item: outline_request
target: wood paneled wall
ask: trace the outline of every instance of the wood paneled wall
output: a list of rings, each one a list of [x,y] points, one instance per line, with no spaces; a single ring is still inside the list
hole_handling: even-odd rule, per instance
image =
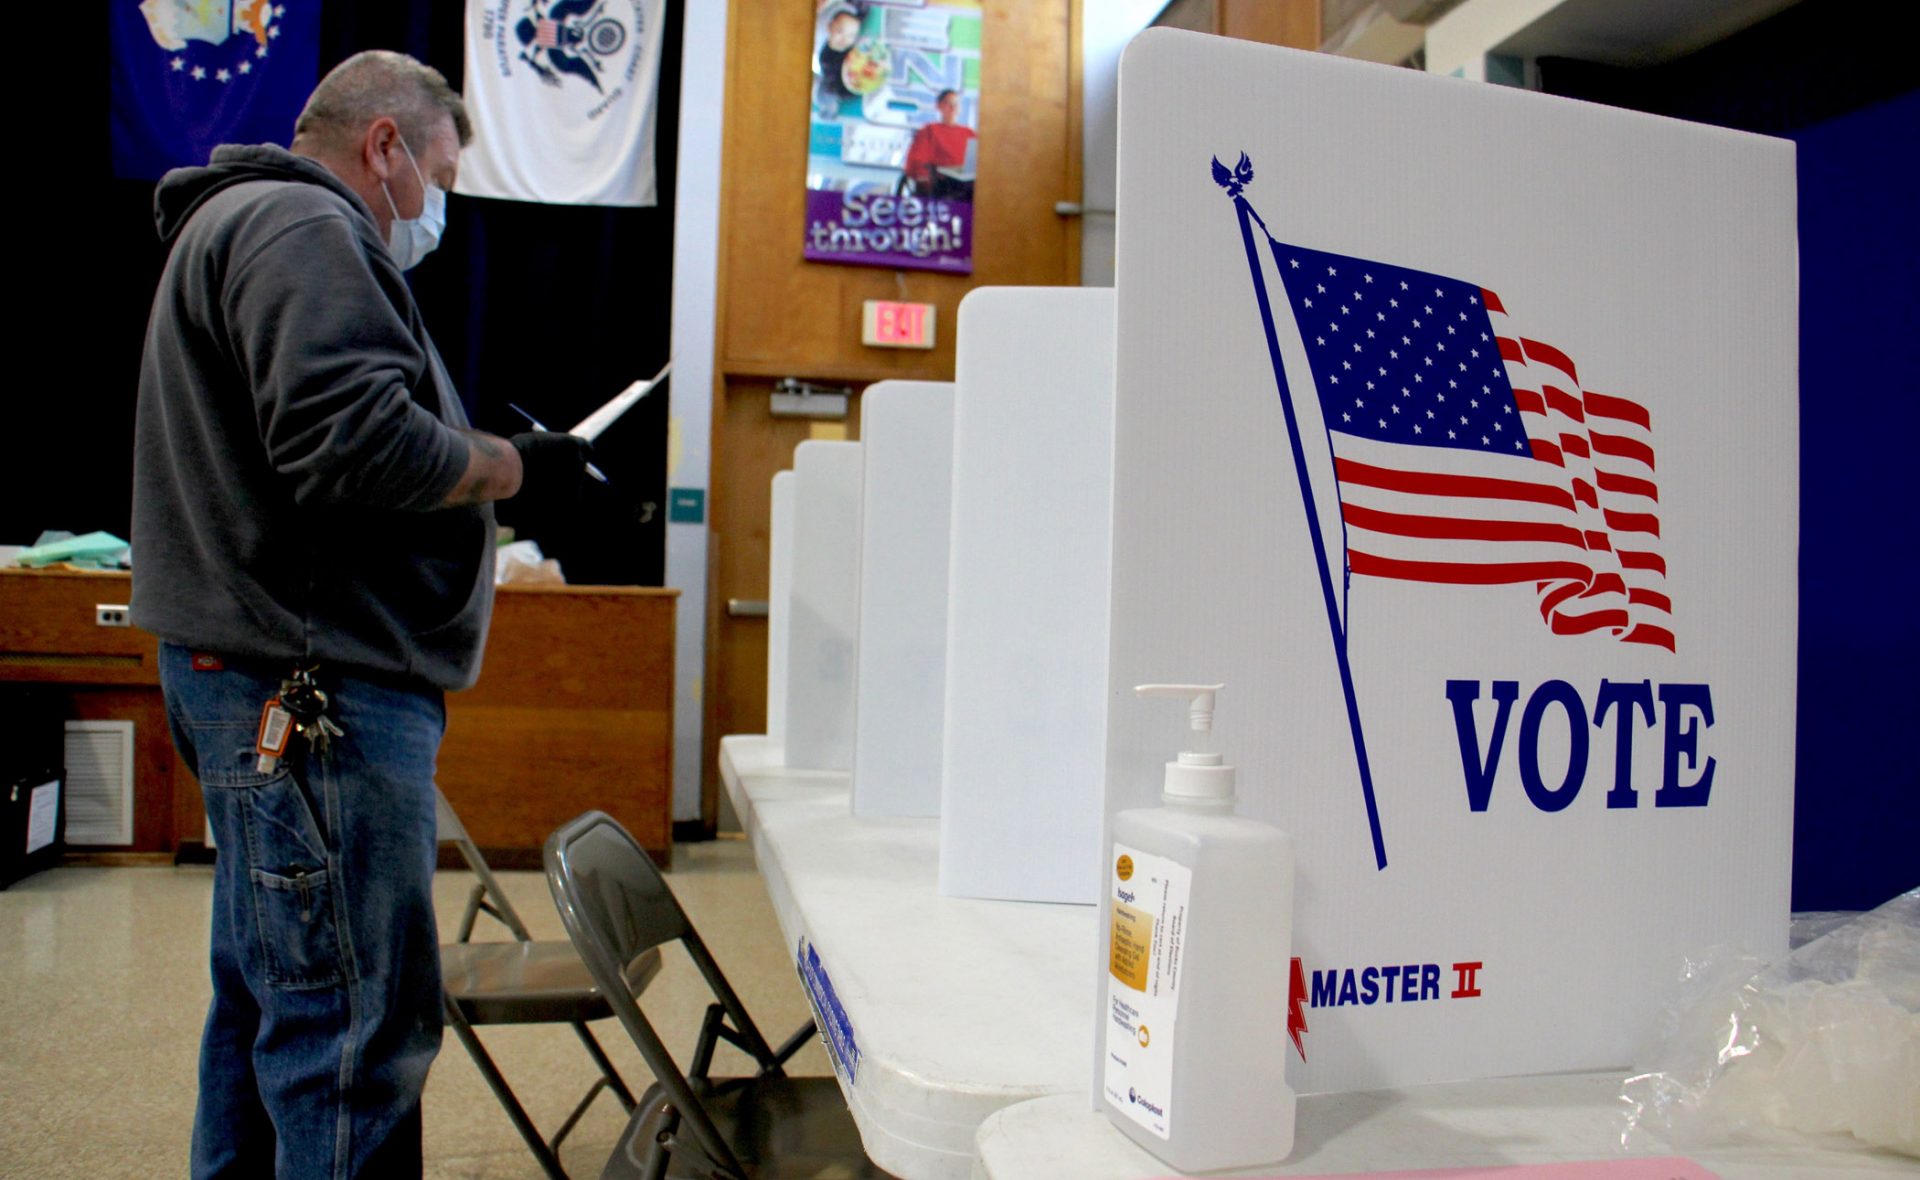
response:
[[[1318,0],[1218,0],[1218,33],[1225,36],[1308,50],[1317,50],[1322,42],[1322,11]]]
[[[802,257],[814,5],[806,0],[739,0],[731,6],[722,191],[717,373],[721,375],[799,376],[865,383],[889,377],[948,379],[952,372],[955,309],[974,285],[1070,284],[1078,273],[1078,222],[1053,213],[1055,201],[1079,199],[1080,119],[1077,84],[1077,23],[1070,0],[990,1],[983,6],[980,136],[973,275],[968,276],[806,262]],[[930,352],[868,348],[860,343],[861,301],[878,298],[932,302],[939,307],[938,347]]]
[[[816,4],[808,0],[736,0],[730,10],[720,234],[719,291],[710,490],[710,567],[704,699],[703,818],[710,827],[718,811],[717,743],[726,733],[762,731],[765,714],[765,620],[727,616],[728,598],[766,598],[768,481],[791,463],[792,447],[810,434],[807,422],[771,419],[766,406],[773,380],[789,376],[860,388],[883,379],[951,380],[958,307],[966,292],[980,285],[1075,285],[1079,274],[1079,222],[1054,213],[1055,202],[1080,200],[1079,0],[985,0],[983,12],[978,178],[971,276],[806,262],[802,256],[812,48]],[[860,344],[861,304],[869,298],[927,302],[937,306],[936,348],[930,351],[874,349]],[[846,429],[857,438],[858,397]]]
[[[1322,7],[1318,0],[1173,0],[1154,22],[1159,25],[1308,50],[1319,49],[1323,36]]]

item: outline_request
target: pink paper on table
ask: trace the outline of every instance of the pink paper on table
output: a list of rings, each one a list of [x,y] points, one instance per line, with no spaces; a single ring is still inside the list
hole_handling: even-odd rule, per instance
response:
[[[1360,1175],[1372,1180],[1720,1180],[1717,1174],[1684,1157],[1638,1157],[1629,1159],[1546,1164],[1512,1165],[1376,1172],[1261,1177],[1256,1180],[1351,1180]],[[1173,1176],[1160,1180],[1177,1180]]]

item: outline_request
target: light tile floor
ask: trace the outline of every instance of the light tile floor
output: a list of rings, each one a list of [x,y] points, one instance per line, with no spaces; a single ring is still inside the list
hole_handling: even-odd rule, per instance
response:
[[[205,963],[212,875],[209,868],[74,868],[41,872],[0,893],[0,1176],[98,1178],[185,1175],[194,1101],[197,1043],[209,989]],[[742,841],[678,845],[669,883],[769,1040],[777,1043],[808,1017],[807,1006],[749,849]],[[539,1180],[540,1172],[458,1041],[449,1034],[427,1085],[425,1103],[426,1176],[434,1180]],[[590,1059],[566,1026],[482,1029],[480,1035],[537,1124],[551,1132],[596,1075]],[[671,948],[663,972],[647,993],[647,1010],[680,1061],[689,1054],[707,995],[686,955]],[[562,1164],[575,1176],[594,1177],[625,1121],[617,1102],[604,1094],[564,1146]],[[536,938],[565,938],[540,873],[500,873],[509,896]],[[614,1021],[594,1028],[636,1095],[652,1080],[634,1048]],[[463,871],[444,870],[435,883],[443,936],[451,937],[473,877]],[[830,1068],[817,1040],[796,1058],[789,1072],[824,1076]],[[723,1045],[715,1072],[743,1071],[746,1059]],[[483,916],[477,937],[493,937]]]

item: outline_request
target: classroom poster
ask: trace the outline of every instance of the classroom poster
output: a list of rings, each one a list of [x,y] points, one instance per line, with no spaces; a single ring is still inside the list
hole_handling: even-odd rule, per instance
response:
[[[824,0],[816,14],[810,100],[805,259],[822,262],[971,273],[973,207],[978,131],[981,13],[978,0]]]

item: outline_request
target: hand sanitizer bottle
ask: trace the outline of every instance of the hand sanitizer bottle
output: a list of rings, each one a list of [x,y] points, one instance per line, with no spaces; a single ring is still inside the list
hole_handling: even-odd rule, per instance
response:
[[[1166,766],[1162,806],[1117,813],[1107,871],[1110,947],[1102,1085],[1106,1112],[1114,1125],[1156,1156],[1181,1171],[1198,1172],[1275,1163],[1290,1154],[1294,1135],[1295,1097],[1285,1082],[1294,854],[1291,837],[1269,825],[1234,815],[1236,770],[1208,748],[1217,685],[1145,685],[1135,689],[1140,695],[1189,697],[1190,748]]]

